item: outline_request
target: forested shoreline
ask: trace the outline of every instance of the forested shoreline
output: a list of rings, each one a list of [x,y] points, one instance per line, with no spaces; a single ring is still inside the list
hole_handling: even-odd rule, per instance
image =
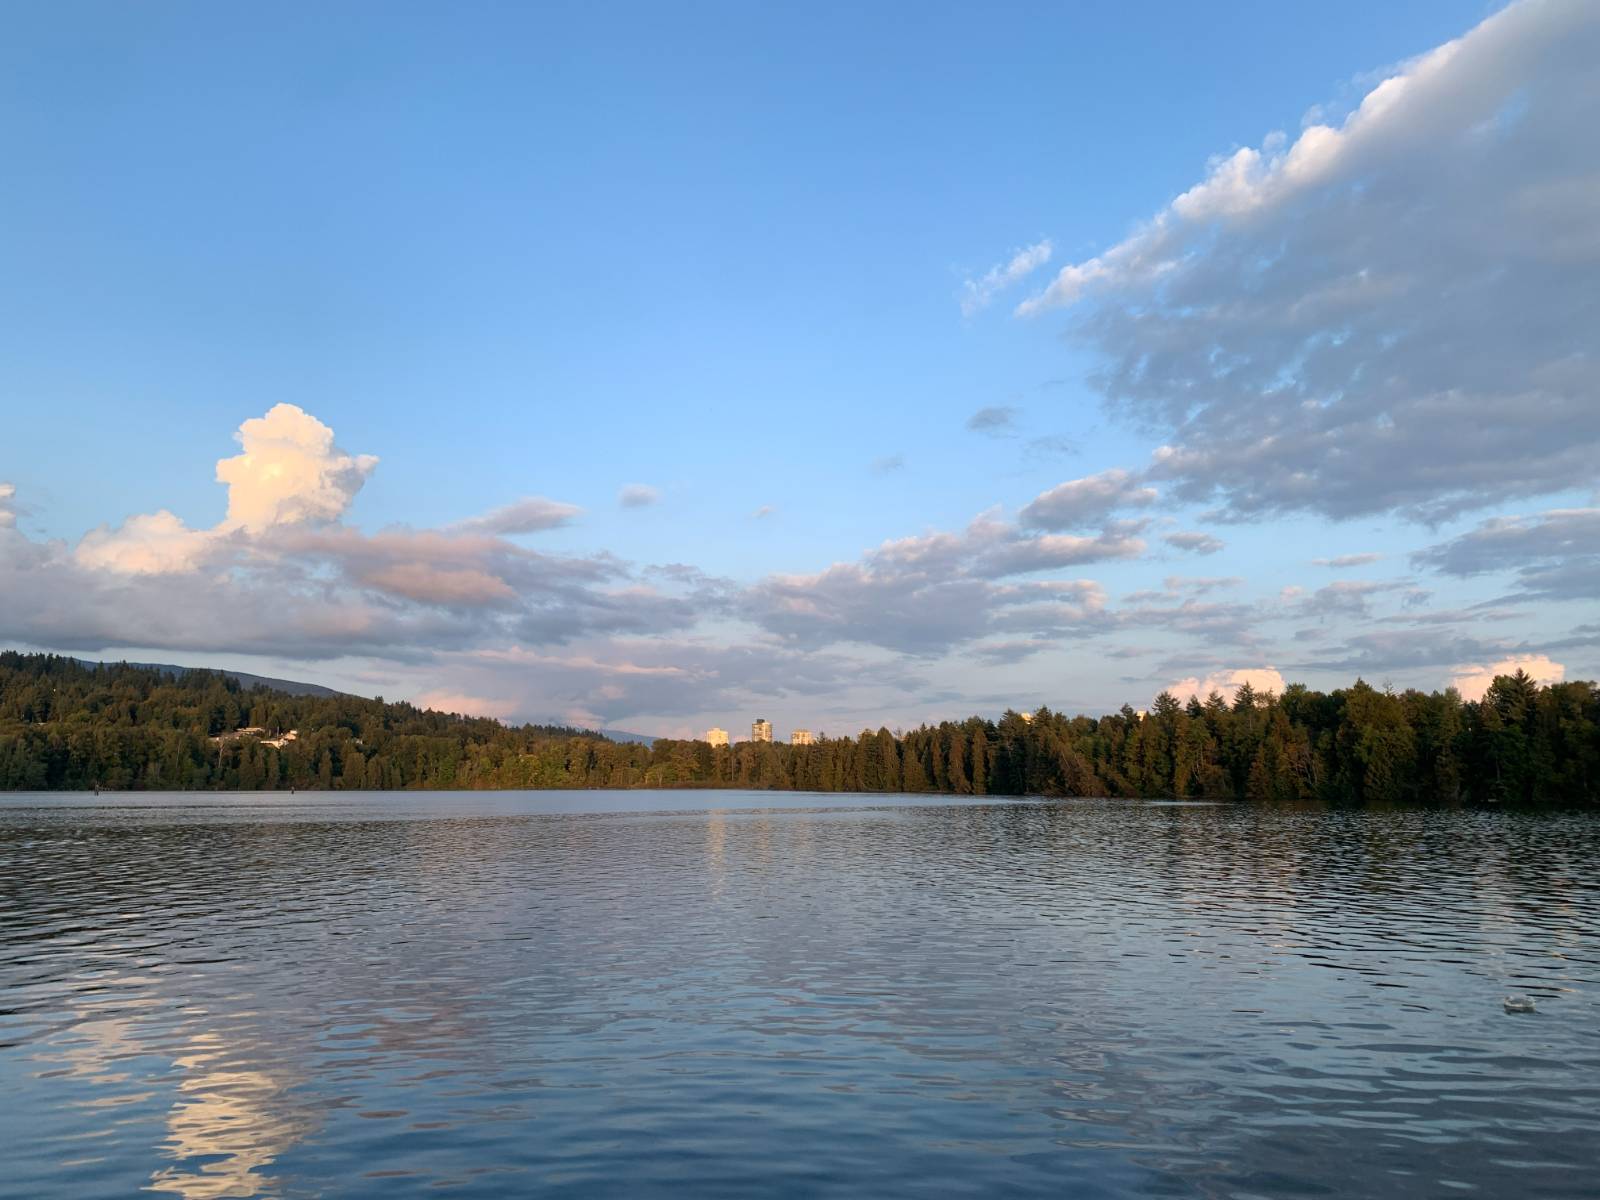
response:
[[[1291,684],[1280,697],[1241,687],[1234,696],[1182,702],[1163,692],[1144,713],[1130,707],[1095,719],[1040,710],[892,732],[883,728],[803,746],[750,742],[715,748],[702,741],[661,739],[651,746],[618,742],[574,728],[503,723],[352,696],[305,696],[241,684],[213,671],[170,672],[121,664],[90,665],[66,657],[0,652],[0,790],[491,789],[717,787],[860,792],[1454,803],[1600,803],[1600,691],[1589,681],[1540,686],[1521,673],[1498,678],[1481,702],[1463,702],[1456,693],[1384,692],[1361,682],[1326,694]]]

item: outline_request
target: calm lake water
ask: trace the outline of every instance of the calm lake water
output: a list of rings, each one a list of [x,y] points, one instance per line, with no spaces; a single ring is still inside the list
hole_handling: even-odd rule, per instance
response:
[[[1361,812],[1091,801],[970,803],[791,793],[589,793],[0,796],[0,1193],[8,1197],[178,1197],[551,1196],[1588,1196],[1600,1195],[1600,814],[1416,811]],[[1535,997],[1536,1013],[1505,1013],[1508,992]]]

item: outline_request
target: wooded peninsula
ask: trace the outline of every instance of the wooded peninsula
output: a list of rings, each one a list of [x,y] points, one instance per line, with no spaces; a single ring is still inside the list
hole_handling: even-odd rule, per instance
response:
[[[1481,702],[1464,702],[1456,692],[1384,691],[1362,682],[1324,694],[1294,683],[1280,697],[1241,686],[1230,700],[1217,694],[1184,703],[1164,692],[1143,713],[1128,706],[1100,718],[1009,711],[996,722],[977,717],[894,733],[885,728],[798,745],[659,739],[650,745],[621,742],[575,728],[504,723],[349,695],[298,695],[204,670],[173,672],[124,664],[88,664],[67,657],[0,652],[0,790],[512,789],[725,787],[808,791],[1390,802],[1583,804],[1600,802],[1600,688],[1590,681],[1541,686],[1522,673],[1497,678]]]

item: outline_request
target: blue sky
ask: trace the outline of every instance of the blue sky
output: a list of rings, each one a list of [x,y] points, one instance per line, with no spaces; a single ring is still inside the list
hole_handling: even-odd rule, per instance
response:
[[[563,716],[676,733],[765,711],[784,724],[845,728],[1039,704],[1097,709],[1254,669],[1331,687],[1358,673],[1431,688],[1513,656],[1591,678],[1596,379],[1583,280],[1594,278],[1592,98],[1581,84],[1596,25],[1580,3],[1517,4],[830,6],[61,5],[11,9],[0,45],[0,148],[12,169],[0,197],[0,480],[11,485],[10,557],[0,557],[0,639],[82,653],[249,665],[516,717]],[[234,431],[286,403],[306,417],[271,433],[336,501],[232,525],[214,464],[239,452]],[[549,527],[495,532],[505,545],[443,545],[459,523],[528,496],[581,509]],[[1052,526],[1017,522],[1036,496],[1109,470],[1132,473],[1121,497]],[[130,517],[161,512],[211,538],[158,561],[104,549],[156,536]],[[302,455],[315,426],[376,464],[329,484]],[[886,541],[957,534],[986,512],[985,534],[936,557],[871,556]],[[1319,315],[1310,301],[1357,277],[1373,289],[1358,317]],[[1461,354],[1398,355],[1406,341],[1516,350],[1471,373]],[[977,307],[971,286],[1032,246],[1036,265]],[[1021,539],[1056,565],[996,575],[992,546]],[[1079,609],[1053,616],[1008,588],[1071,583]],[[1080,294],[1050,281],[1122,247]],[[201,609],[263,613],[235,642]],[[104,601],[54,616],[51,596],[76,587]],[[1226,547],[1199,555],[1162,539],[1203,531]],[[1036,539],[1111,537],[1104,558]],[[1396,104],[1359,106],[1389,78],[1412,80]],[[1293,298],[1231,323],[1221,315],[1272,292]],[[1327,166],[1311,127],[1343,137]],[[1350,416],[1311,429],[1308,405]],[[141,621],[141,604],[194,618]]]

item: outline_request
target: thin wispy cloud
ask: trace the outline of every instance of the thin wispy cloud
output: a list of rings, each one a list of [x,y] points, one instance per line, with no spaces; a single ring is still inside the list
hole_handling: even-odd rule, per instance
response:
[[[661,495],[658,489],[650,485],[639,483],[632,483],[622,487],[618,494],[618,504],[624,508],[641,508],[651,506],[659,502]]]
[[[1162,541],[1175,549],[1200,555],[1209,555],[1217,553],[1225,548],[1226,543],[1211,534],[1198,531],[1180,531],[1162,535]]]
[[[477,532],[511,535],[538,532],[570,524],[582,511],[579,507],[541,497],[527,497],[520,500],[457,523],[450,528],[463,532]]]
[[[998,295],[1026,278],[1049,261],[1052,255],[1052,243],[1047,239],[1016,251],[1005,263],[997,264],[980,277],[963,281],[961,297],[961,309],[964,315],[972,316],[993,302]]]
[[[1023,456],[1027,461],[1044,462],[1080,454],[1082,449],[1078,441],[1064,435],[1046,435],[1028,439],[1023,445]]]
[[[1014,432],[1019,409],[1011,406],[987,406],[978,410],[970,416],[966,422],[966,427],[969,431],[990,436],[1007,436]]]

